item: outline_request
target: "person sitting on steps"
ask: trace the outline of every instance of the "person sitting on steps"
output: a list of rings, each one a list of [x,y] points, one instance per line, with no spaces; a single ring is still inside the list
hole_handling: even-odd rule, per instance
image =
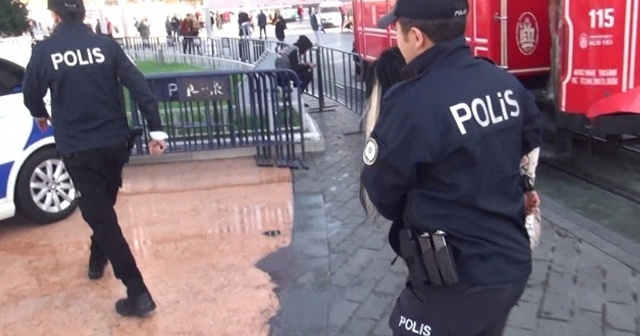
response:
[[[301,62],[301,57],[314,46],[307,36],[301,35],[297,41],[291,46],[286,47],[279,51],[275,63],[276,69],[290,69],[297,74],[299,81],[297,81],[296,86],[301,94],[304,92],[313,79],[313,70],[316,66],[315,64],[310,62],[304,63]],[[291,81],[295,79],[285,74],[280,74],[278,78],[278,85],[282,87],[288,87]]]

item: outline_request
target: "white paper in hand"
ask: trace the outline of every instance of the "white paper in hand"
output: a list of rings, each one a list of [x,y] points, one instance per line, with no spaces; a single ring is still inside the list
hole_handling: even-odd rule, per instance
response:
[[[541,217],[539,208],[535,208],[532,214],[526,217],[525,225],[529,238],[530,242],[530,246],[532,250],[536,248],[539,245],[542,228]]]

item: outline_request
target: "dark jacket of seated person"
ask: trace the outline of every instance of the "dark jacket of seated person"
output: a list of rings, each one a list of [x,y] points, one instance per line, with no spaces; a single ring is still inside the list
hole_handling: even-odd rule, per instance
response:
[[[305,90],[308,85],[313,79],[313,69],[315,65],[311,63],[301,63],[301,56],[303,55],[313,47],[312,43],[306,36],[301,35],[298,40],[291,46],[286,47],[281,50],[275,62],[276,68],[281,69],[290,69],[297,74],[299,81],[296,85],[301,92]],[[283,87],[288,86],[290,81],[296,79],[291,76],[281,75],[279,78],[278,84]]]

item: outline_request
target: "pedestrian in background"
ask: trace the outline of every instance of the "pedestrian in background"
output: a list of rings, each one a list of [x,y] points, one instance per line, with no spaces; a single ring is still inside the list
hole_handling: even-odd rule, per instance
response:
[[[322,21],[320,16],[317,12],[315,8],[311,8],[310,20],[310,24],[315,36],[316,40],[316,45],[320,45],[322,42],[321,36],[320,32],[325,33],[324,28],[322,25]]]
[[[341,32],[344,32],[345,23],[346,19],[346,10],[344,6],[344,5],[340,6],[339,8],[341,16]]]
[[[283,48],[285,44],[284,45],[285,36],[285,32],[288,28],[287,27],[286,22],[282,16],[281,16],[279,11],[277,11],[275,15],[275,34],[278,41],[280,42],[279,45],[280,48]]]
[[[245,38],[249,38],[251,34],[251,19],[249,16],[249,14],[243,11],[238,14],[239,36]]]
[[[172,36],[173,28],[171,21],[169,16],[166,17],[165,26],[166,35],[169,39]]]
[[[137,28],[139,33],[142,39],[143,45],[143,47],[150,48],[150,26],[147,17],[145,17],[138,23]]]
[[[188,13],[182,22],[180,28],[180,32],[182,36],[183,40],[183,53],[187,54],[194,54],[196,47],[195,42],[199,34],[199,25],[192,14]]]
[[[176,40],[177,42],[178,35],[179,37],[180,27],[180,22],[181,22],[176,13],[171,19],[171,24],[172,32],[171,36],[173,37],[175,43]]]
[[[267,39],[266,24],[267,26],[267,17],[263,11],[261,10],[257,17],[258,21],[258,25],[260,33],[260,39],[262,39],[262,35],[264,31],[264,39]]]

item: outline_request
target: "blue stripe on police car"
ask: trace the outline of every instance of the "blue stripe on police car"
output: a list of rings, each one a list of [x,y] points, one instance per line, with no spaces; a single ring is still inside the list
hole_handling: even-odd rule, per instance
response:
[[[39,141],[47,137],[52,136],[53,136],[53,129],[52,127],[48,127],[44,132],[39,129],[37,125],[34,120],[31,132],[24,147],[25,150],[30,146]]]
[[[12,166],[13,166],[13,162],[7,162],[9,163],[0,164],[0,199],[4,199],[7,195],[7,190],[9,174],[10,174]]]

